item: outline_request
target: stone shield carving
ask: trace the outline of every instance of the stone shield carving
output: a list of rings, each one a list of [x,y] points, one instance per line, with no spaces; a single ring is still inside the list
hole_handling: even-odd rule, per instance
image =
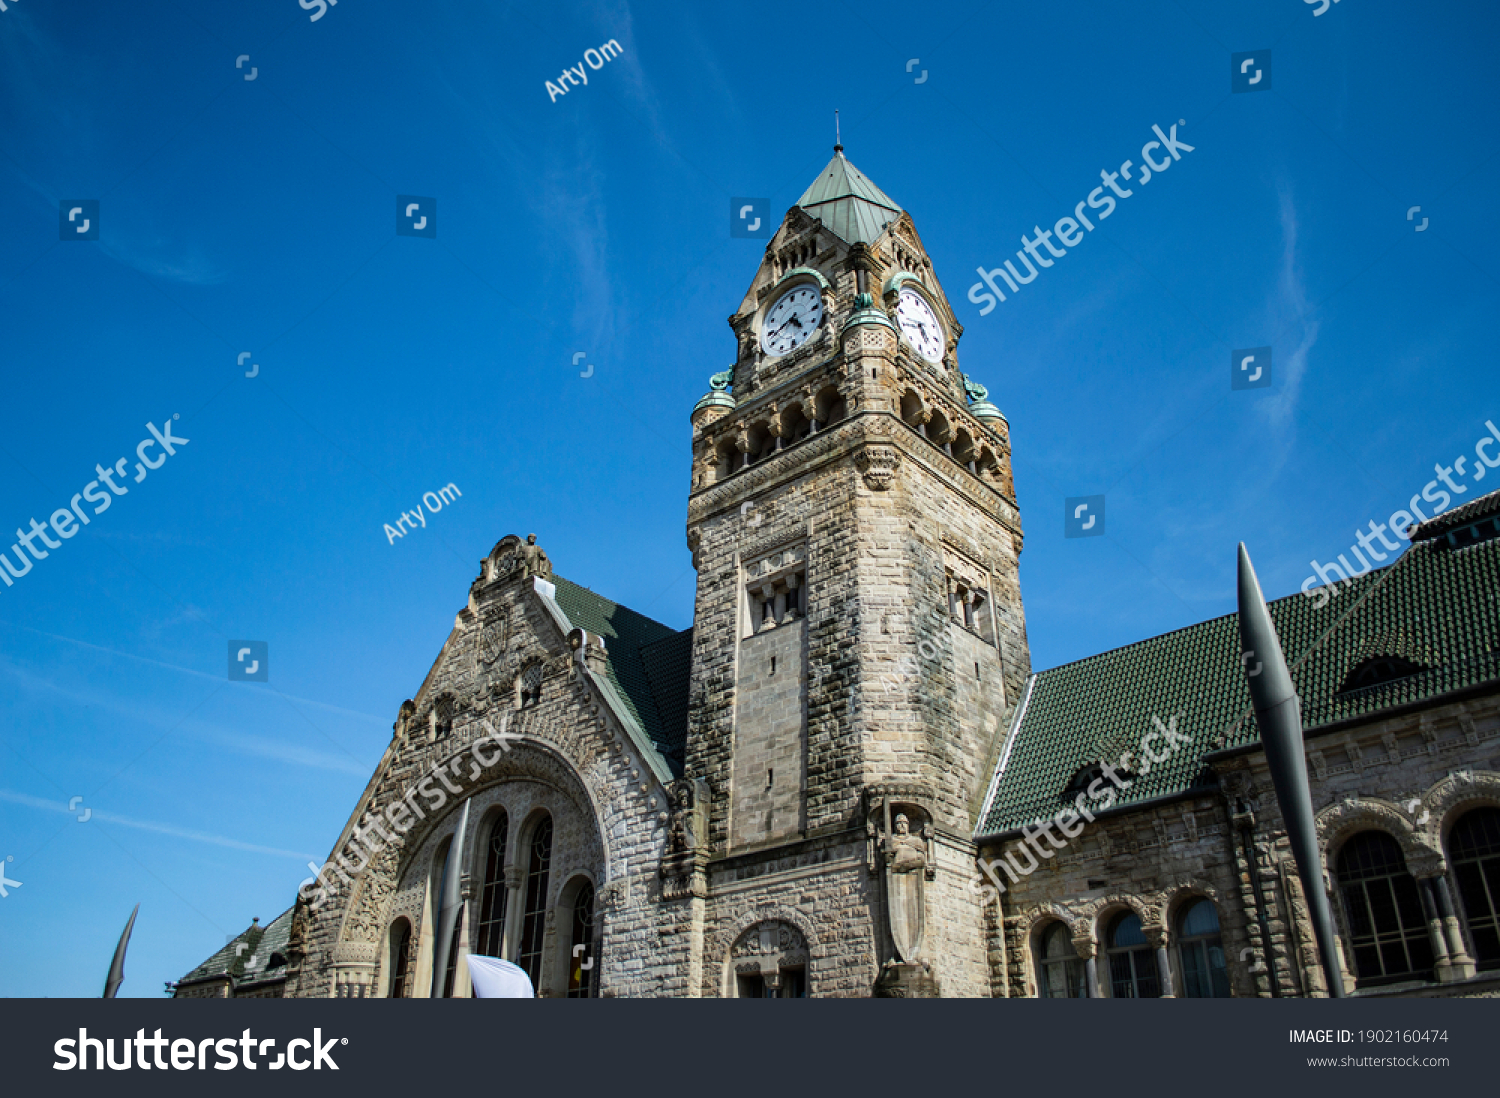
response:
[[[477,644],[478,657],[482,665],[487,666],[495,663],[504,652],[508,639],[508,614],[501,612],[485,622],[480,631]]]

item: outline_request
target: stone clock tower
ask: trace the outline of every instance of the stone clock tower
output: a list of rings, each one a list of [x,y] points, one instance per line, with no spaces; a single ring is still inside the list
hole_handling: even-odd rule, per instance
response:
[[[1031,669],[1017,572],[1023,536],[1013,490],[1007,421],[958,367],[958,324],[909,216],[834,147],[835,156],[785,217],[731,323],[738,357],[695,408],[688,540],[698,572],[685,780],[704,802],[701,854],[678,881],[705,994],[793,994],[812,977],[818,994],[989,995],[981,909],[971,890],[974,825],[1001,735]],[[746,911],[770,912],[755,943],[737,941]],[[829,972],[798,971],[811,952]],[[715,957],[714,928],[734,946]]]

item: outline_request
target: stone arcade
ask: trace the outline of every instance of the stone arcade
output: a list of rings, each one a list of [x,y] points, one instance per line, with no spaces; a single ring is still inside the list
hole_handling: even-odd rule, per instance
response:
[[[177,983],[179,996],[416,997],[468,994],[465,952],[511,958],[546,996],[986,996],[1321,995],[1306,912],[1250,714],[1232,616],[1032,675],[1017,572],[1022,542],[1006,419],[958,366],[960,329],[909,216],[837,151],[779,228],[732,318],[738,357],[694,409],[687,539],[699,577],[693,629],[678,633],[559,577],[535,538],[504,537],[487,558],[430,673],[396,718],[392,740],[319,876],[281,918],[250,930]],[[1495,994],[1500,984],[1500,493],[1422,524],[1408,553],[1320,610],[1300,595],[1271,604],[1303,702],[1313,789],[1347,975],[1360,994]],[[1038,831],[1150,733],[1154,720],[1172,720],[1189,743],[1150,772],[1143,766],[1069,838]],[[446,973],[434,974],[440,885],[465,805],[470,823],[459,872],[464,902]],[[1007,851],[1020,872],[992,870]]]

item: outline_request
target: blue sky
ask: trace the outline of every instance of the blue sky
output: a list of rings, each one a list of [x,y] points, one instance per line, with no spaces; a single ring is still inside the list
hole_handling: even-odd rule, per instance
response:
[[[1284,595],[1428,484],[1500,419],[1494,335],[1500,231],[1491,192],[1500,150],[1493,5],[1350,0],[1320,14],[1300,1],[971,4],[568,5],[339,3],[314,22],[296,1],[140,5],[24,0],[0,14],[0,389],[11,416],[0,451],[0,529],[48,521],[108,463],[127,456],[126,493],[0,595],[0,869],[22,884],[0,900],[0,996],[96,996],[130,907],[142,903],[122,995],[152,996],[246,926],[289,905],[309,859],[324,857],[449,630],[482,558],[503,534],[536,532],[561,574],[676,627],[690,625],[694,577],[684,539],[691,406],[735,353],[728,318],[755,272],[763,243],[729,237],[728,198],[756,195],[782,214],[829,159],[835,107],[849,159],[911,213],[965,331],[959,361],[1009,417],[1026,543],[1020,571],[1035,667],[1045,668],[1233,610],[1234,543],[1247,541],[1268,596]],[[965,298],[977,267],[999,267],[1036,224],[1048,228],[1163,127],[1194,147],[1037,278],[985,316]],[[227,644],[245,638],[269,643],[269,683],[227,682]],[[1106,536],[1064,538],[1065,497],[1106,494]],[[1231,350],[1272,346],[1273,386],[1230,391]],[[437,198],[437,239],[396,235],[397,194]],[[1270,49],[1270,90],[1230,94],[1230,54]],[[624,52],[554,102],[544,85],[611,38]],[[99,200],[99,241],[59,241],[59,202]],[[392,545],[382,528],[450,482],[463,495]],[[136,445],[173,418],[178,452],[135,483]]]

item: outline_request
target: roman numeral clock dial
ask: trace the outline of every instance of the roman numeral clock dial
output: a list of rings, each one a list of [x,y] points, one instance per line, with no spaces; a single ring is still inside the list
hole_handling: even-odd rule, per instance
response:
[[[787,354],[806,343],[817,330],[823,317],[822,299],[816,286],[805,284],[794,288],[781,297],[766,314],[762,327],[761,340],[762,349],[767,355],[778,356]]]

